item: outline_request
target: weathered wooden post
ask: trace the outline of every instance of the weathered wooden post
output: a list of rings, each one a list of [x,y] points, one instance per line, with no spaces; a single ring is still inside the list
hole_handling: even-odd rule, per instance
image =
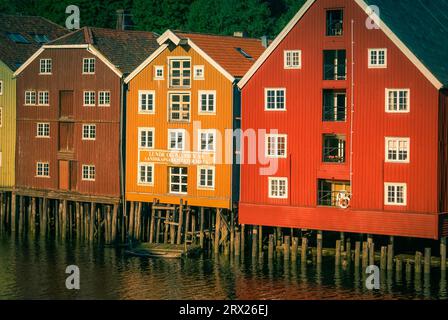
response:
[[[368,262],[368,242],[363,241],[362,254],[362,267],[364,270],[367,266]]]
[[[219,252],[219,245],[220,235],[220,231],[221,225],[220,227],[221,219],[220,209],[216,209],[215,235],[214,244],[214,250],[215,254],[218,254]]]
[[[134,208],[135,204],[133,200],[132,202],[131,200],[130,205],[129,220],[128,233],[130,237],[134,237],[134,216],[135,212]]]
[[[322,255],[323,235],[322,231],[318,231],[317,236],[317,258],[316,260],[317,264],[321,264],[322,262]]]
[[[191,211],[190,211],[189,207],[186,208],[185,217],[186,222],[185,222],[184,239],[184,243],[187,244],[187,242],[189,231],[191,215]]]
[[[42,225],[40,231],[43,237],[45,238],[47,233],[47,226],[48,204],[48,200],[47,198],[43,198],[42,201]]]
[[[293,262],[297,261],[298,245],[298,239],[297,237],[293,237],[292,240],[292,244],[291,259]]]
[[[151,214],[149,238],[149,243],[153,243],[154,241],[154,233],[155,215],[155,200],[152,204],[151,210]]]
[[[31,210],[30,225],[31,233],[34,237],[35,234],[36,228],[36,198],[34,197],[32,197],[31,204]]]
[[[301,262],[302,264],[306,264],[307,260],[308,244],[308,239],[306,237],[302,237],[301,250]]]
[[[17,197],[15,192],[12,192],[11,197],[11,232],[14,234],[16,230],[17,213],[16,200]]]
[[[389,244],[387,248],[387,269],[388,271],[393,270],[393,266],[394,252],[394,248],[393,244]]]
[[[285,260],[289,260],[290,258],[290,247],[291,243],[290,240],[290,236],[285,236],[284,239],[284,258]]]
[[[420,274],[421,272],[421,263],[422,253],[417,251],[415,255],[415,272]]]
[[[233,210],[230,210],[230,250],[231,252],[235,252],[235,226],[234,219],[235,221],[234,212]]]
[[[90,219],[89,224],[90,222],[89,229],[89,241],[92,242],[93,242],[94,238],[94,232],[95,218],[96,206],[95,202],[91,202],[90,207]]]
[[[269,234],[269,238],[268,251],[268,259],[273,259],[274,255],[274,243],[275,239],[273,234]]]
[[[184,215],[183,209],[184,205],[183,203],[183,199],[180,200],[179,213],[179,218],[178,222],[179,222],[177,234],[177,244],[180,245],[181,243],[181,239],[183,223],[183,213]],[[220,220],[220,209],[218,209],[217,212],[217,221],[218,219],[218,215]],[[218,243],[218,248],[219,246],[219,242]],[[219,229],[217,232],[219,233]],[[217,240],[219,241],[219,239]],[[216,248],[215,249],[216,251]]]
[[[263,251],[263,235],[262,228],[261,224],[258,228],[258,251],[259,255],[261,255]]]
[[[336,240],[335,255],[335,263],[336,265],[340,265],[341,246],[341,240]]]
[[[243,223],[241,226],[241,246],[240,244],[241,250],[241,255],[244,256],[245,248],[246,245],[245,240],[245,226]]]
[[[373,242],[370,244],[369,255],[369,265],[375,265],[375,244]]]
[[[350,263],[351,263],[352,257],[351,240],[349,237],[346,242],[346,254],[347,262]]]
[[[256,257],[257,255],[257,247],[258,233],[257,226],[253,226],[252,229],[252,257]]]
[[[356,241],[355,244],[355,249],[354,264],[356,268],[358,268],[360,264],[360,245],[361,247],[360,241]]]
[[[240,231],[236,231],[235,236],[235,249],[234,247],[235,256],[240,256]]]
[[[446,237],[442,237],[440,241],[440,255],[441,269],[444,273],[446,270],[446,255],[447,251],[446,244]]]
[[[429,274],[431,269],[431,248],[425,248],[424,263],[424,272],[425,274]]]
[[[116,241],[117,237],[117,233],[118,215],[119,204],[114,204],[113,206],[112,223],[112,241]]]
[[[396,273],[401,275],[402,271],[402,262],[401,258],[397,257],[395,260],[396,264]]]
[[[412,272],[412,267],[411,263],[409,259],[407,259],[406,262],[405,273],[406,271],[407,276],[411,274]]]
[[[204,248],[204,222],[205,216],[204,211],[204,207],[200,207],[200,246],[203,250]]]
[[[387,248],[386,246],[382,246],[381,248],[380,263],[380,267],[381,271],[384,271],[386,269],[387,259]]]

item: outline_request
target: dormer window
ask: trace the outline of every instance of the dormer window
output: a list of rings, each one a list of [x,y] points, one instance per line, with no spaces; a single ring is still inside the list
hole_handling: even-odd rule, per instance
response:
[[[254,60],[253,57],[241,48],[235,48],[235,50],[245,57],[245,58],[250,60]]]
[[[326,35],[329,36],[342,36],[343,34],[343,10],[341,9],[330,9],[332,10],[327,10],[326,15]]]

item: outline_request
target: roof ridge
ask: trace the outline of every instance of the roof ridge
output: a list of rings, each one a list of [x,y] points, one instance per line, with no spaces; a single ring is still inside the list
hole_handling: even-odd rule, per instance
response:
[[[261,38],[247,37],[237,37],[230,35],[224,35],[209,33],[198,32],[194,32],[178,30],[173,30],[174,33],[187,34],[199,35],[210,36],[226,38],[235,39],[250,40],[261,41]]]

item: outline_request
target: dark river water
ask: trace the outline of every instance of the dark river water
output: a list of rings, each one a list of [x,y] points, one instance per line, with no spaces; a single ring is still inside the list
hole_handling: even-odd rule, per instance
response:
[[[2,237],[0,241],[0,299],[296,299],[447,299],[447,281],[438,268],[433,270],[430,276],[422,275],[416,278],[414,274],[397,276],[395,272],[381,275],[381,289],[377,291],[370,291],[365,288],[365,278],[360,269],[356,273],[353,267],[335,267],[334,259],[325,256],[323,266],[293,264],[278,260],[270,261],[266,259],[253,261],[251,257],[236,259],[230,257],[182,259],[171,260],[158,258],[148,259],[127,256],[122,250],[67,242],[19,240]],[[80,269],[80,290],[68,290],[65,286],[66,275],[65,270],[68,265],[77,265]]]

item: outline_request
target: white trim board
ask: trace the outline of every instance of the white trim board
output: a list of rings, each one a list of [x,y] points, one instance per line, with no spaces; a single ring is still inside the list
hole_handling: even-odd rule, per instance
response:
[[[309,9],[317,0],[308,0],[302,7],[294,17],[286,26],[267,49],[239,82],[238,87],[242,89],[267,59],[275,50],[283,40],[295,26]],[[444,86],[434,75],[412,52],[392,31],[375,13],[372,14],[376,15],[372,18],[376,21],[379,21],[381,25],[381,29],[385,34],[420,71],[439,91]],[[371,10],[364,0],[353,0],[359,5],[364,12],[371,14]]]
[[[128,83],[147,66],[165,50],[168,46],[167,41],[171,41],[177,46],[180,44],[182,39],[170,30],[166,30],[164,34],[157,39],[160,46],[156,51],[152,54],[124,80],[126,84]],[[190,46],[194,50],[203,58],[216,69],[221,73],[230,81],[233,83],[235,79],[230,73],[221,66],[190,39],[186,39],[186,45]]]

